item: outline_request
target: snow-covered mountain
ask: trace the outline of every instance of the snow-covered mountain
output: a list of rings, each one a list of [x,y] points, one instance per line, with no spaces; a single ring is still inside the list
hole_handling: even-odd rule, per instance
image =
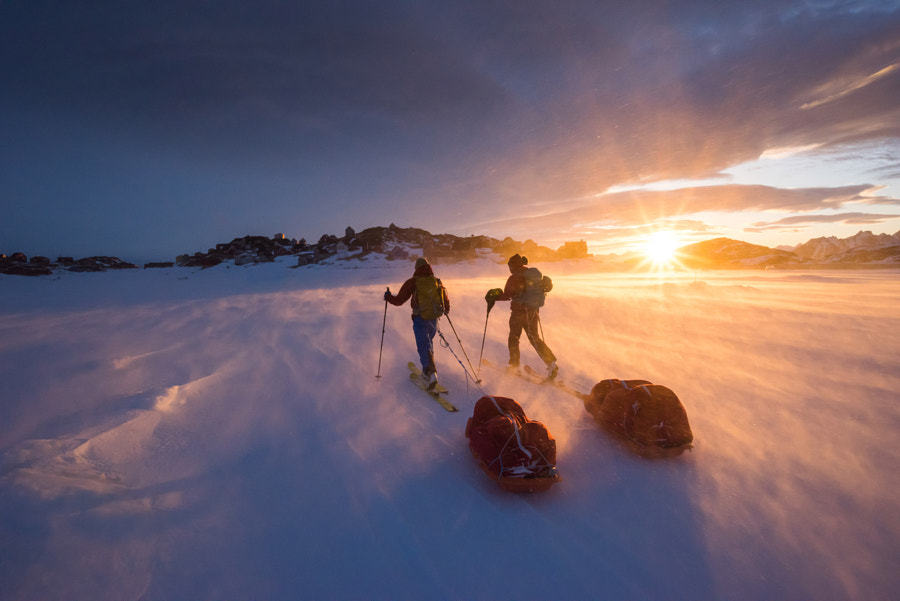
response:
[[[682,247],[676,252],[680,263],[687,267],[699,269],[736,268],[734,267],[754,268],[793,263],[798,262],[798,257],[793,253],[722,237],[701,242]]]
[[[631,252],[620,255],[590,255],[585,240],[566,242],[555,250],[528,240],[521,242],[508,237],[501,239],[484,236],[459,237],[451,234],[434,234],[418,228],[401,228],[392,224],[387,227],[372,227],[358,233],[348,227],[343,237],[324,235],[315,244],[278,234],[272,237],[249,235],[216,245],[205,252],[179,255],[174,261],[145,263],[143,268],[192,267],[208,268],[223,263],[236,266],[273,262],[277,257],[292,256],[298,267],[314,264],[330,264],[336,261],[358,261],[381,256],[391,260],[404,260],[417,256],[427,256],[434,262],[446,264],[489,258],[498,264],[514,253],[526,255],[533,262],[546,262],[570,259],[590,259],[594,265],[610,271],[641,270],[648,265],[644,253]],[[900,265],[900,231],[892,235],[861,231],[848,238],[824,237],[813,239],[796,247],[771,248],[723,237],[708,240],[682,247],[677,252],[680,264],[691,269],[746,269],[776,267],[791,268],[884,266],[889,267]],[[0,274],[33,276],[54,274],[60,271],[89,272],[139,268],[135,264],[110,256],[97,256],[78,259],[59,257],[55,261],[43,256],[28,256],[21,251],[8,255],[0,253]]]
[[[900,265],[900,231],[894,234],[874,234],[869,231],[861,231],[848,238],[825,237],[817,238],[792,248],[788,247],[771,248],[722,237],[681,247],[677,253],[681,264],[694,269],[752,268],[777,266],[784,267],[809,268],[819,266],[839,267],[843,266],[852,267],[864,265]]]
[[[793,248],[793,252],[802,258],[817,261],[850,261],[854,262],[880,260],[897,255],[900,251],[900,231],[893,234],[874,234],[870,231],[861,231],[854,235],[841,239],[833,236],[815,238]],[[861,252],[865,251],[883,251],[892,247],[899,247],[894,252]]]

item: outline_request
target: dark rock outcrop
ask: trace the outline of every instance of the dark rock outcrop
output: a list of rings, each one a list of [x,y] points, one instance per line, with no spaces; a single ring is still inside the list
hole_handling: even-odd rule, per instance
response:
[[[415,256],[424,255],[434,262],[458,262],[493,255],[498,261],[516,253],[525,254],[531,261],[549,261],[588,256],[586,242],[568,242],[555,251],[531,241],[519,242],[507,237],[503,241],[487,236],[472,236],[462,237],[449,234],[433,234],[421,228],[402,228],[392,223],[387,227],[371,227],[357,233],[351,226],[346,228],[342,237],[330,234],[323,234],[315,244],[309,245],[305,239],[291,239],[281,232],[272,237],[249,235],[224,243],[219,243],[203,252],[188,253],[177,256],[174,262],[152,262],[143,264],[144,268],[163,268],[172,266],[209,268],[227,261],[242,266],[274,261],[278,257],[297,256],[297,266],[320,263],[329,259],[351,260],[363,258],[372,253],[383,254],[388,260],[406,260]],[[25,254],[16,252],[10,257],[0,256],[0,273],[31,275],[43,275],[52,273],[53,269],[61,268],[74,272],[98,272],[113,269],[132,269],[138,266],[115,257],[105,256],[88,257],[76,260],[71,257],[59,257],[54,264],[46,257],[36,256],[29,261]]]
[[[223,261],[223,257],[217,254],[210,254],[196,253],[192,256],[186,255],[179,255],[176,259],[176,264],[180,267],[196,267],[207,268],[217,265]]]
[[[503,256],[524,252],[534,261],[544,261],[588,256],[586,242],[568,242],[557,251],[538,245],[530,240],[523,243],[507,238],[502,241],[486,236],[459,237],[451,234],[433,234],[421,228],[401,228],[393,224],[387,227],[372,227],[357,233],[352,227],[346,227],[343,238],[330,234],[323,234],[314,245],[308,245],[305,239],[289,240],[284,234],[278,233],[271,239],[259,236],[247,236],[220,244],[204,253],[176,257],[176,265],[207,267],[231,260],[238,266],[272,261],[277,257],[289,255],[297,256],[297,267],[318,263],[333,257],[350,260],[364,257],[372,253],[384,254],[388,260],[404,260],[416,255],[424,255],[436,262],[452,262],[473,259],[493,252]]]
[[[12,275],[51,275],[54,269],[61,268],[74,272],[98,272],[113,269],[135,269],[136,265],[111,256],[93,256],[75,260],[70,257],[59,257],[54,264],[49,258],[42,256],[34,256],[29,260],[24,253],[17,252],[8,257],[4,255],[0,258],[0,273]]]
[[[69,271],[78,272],[99,272],[108,270],[131,269],[136,269],[137,265],[122,260],[117,257],[107,256],[94,256],[80,259],[74,262],[74,264],[67,268]]]
[[[237,265],[246,265],[274,261],[275,257],[293,255],[308,249],[305,240],[300,241],[289,239],[281,232],[271,238],[250,235],[234,239],[230,242],[217,244],[214,248],[208,249],[206,253],[199,253],[179,255],[174,262],[179,266],[186,267],[210,267],[226,261],[232,261]]]
[[[10,275],[23,275],[27,276],[50,275],[52,272],[49,261],[44,257],[32,257],[31,262],[24,253],[16,252],[9,256],[0,255],[0,273]]]
[[[16,252],[9,256],[0,255],[0,273],[10,275],[38,276],[39,275],[50,275],[52,271],[49,265],[49,260],[44,261],[45,257],[33,257],[31,262],[24,253]]]

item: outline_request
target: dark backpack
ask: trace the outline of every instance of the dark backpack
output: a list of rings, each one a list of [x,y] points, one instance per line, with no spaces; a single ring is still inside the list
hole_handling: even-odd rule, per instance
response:
[[[525,289],[516,300],[520,303],[531,309],[537,309],[543,306],[546,298],[546,294],[552,287],[552,282],[549,277],[543,276],[537,268],[529,267],[524,270],[522,274],[525,281]]]
[[[445,312],[445,305],[444,301],[445,297],[444,288],[440,280],[433,276],[415,277],[417,305],[419,314],[423,319],[430,320],[440,318]]]

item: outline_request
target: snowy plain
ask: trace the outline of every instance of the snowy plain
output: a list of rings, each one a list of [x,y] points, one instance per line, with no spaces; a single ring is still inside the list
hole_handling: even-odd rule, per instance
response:
[[[407,380],[406,362],[416,358],[407,307],[388,307],[381,381],[376,375],[386,285],[396,290],[411,273],[411,263],[368,260],[292,269],[286,262],[250,266],[71,274],[42,278],[0,277],[0,600],[445,599],[894,600],[900,587],[900,404],[900,274],[896,271],[759,271],[640,275],[591,273],[578,263],[539,265],[556,283],[541,316],[546,340],[560,358],[561,377],[583,392],[603,378],[643,378],[673,388],[688,410],[696,446],[676,459],[648,460],[636,457],[597,427],[579,400],[555,388],[537,386],[484,367],[481,388],[470,382],[447,349],[436,349],[439,374],[459,412],[448,414]],[[482,392],[514,397],[557,438],[561,482],[544,494],[506,494],[478,469],[467,448],[463,428]],[[482,261],[435,267],[451,293],[453,324],[475,363],[485,322],[484,292],[505,282],[506,266]],[[488,320],[485,357],[505,362],[508,307],[499,302]],[[523,336],[523,361],[540,364]],[[459,355],[453,332],[443,319],[442,330]]]

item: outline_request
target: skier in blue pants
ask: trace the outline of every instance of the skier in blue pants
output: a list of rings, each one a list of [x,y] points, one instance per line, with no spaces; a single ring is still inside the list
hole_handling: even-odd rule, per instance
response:
[[[423,374],[426,379],[426,384],[429,389],[437,385],[436,367],[434,362],[433,339],[437,331],[437,318],[449,313],[450,303],[445,289],[440,280],[435,277],[431,266],[425,258],[421,257],[416,260],[413,276],[404,282],[396,296],[391,293],[389,289],[384,293],[384,300],[396,306],[400,306],[411,299],[413,331]]]

